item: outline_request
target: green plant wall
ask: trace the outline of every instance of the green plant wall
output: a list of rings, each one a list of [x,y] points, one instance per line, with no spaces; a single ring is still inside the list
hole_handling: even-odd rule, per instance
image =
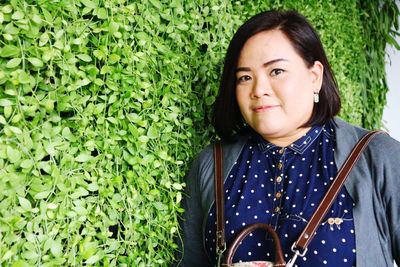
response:
[[[364,35],[370,28],[363,26],[363,11],[356,0],[340,1],[258,1],[201,0],[197,1],[181,0],[164,1],[156,0],[127,1],[123,0],[42,0],[33,1],[12,0],[0,5],[0,266],[170,266],[177,248],[175,241],[179,238],[178,219],[183,211],[180,206],[184,185],[183,178],[195,153],[214,138],[208,119],[217,90],[225,50],[234,32],[243,21],[262,10],[273,8],[295,8],[307,16],[319,31],[338,81],[343,99],[342,117],[361,126],[366,114],[378,122],[381,114],[374,111],[383,109],[384,97],[371,106],[364,106],[367,74],[365,64],[369,59],[365,51],[372,35]],[[383,65],[370,63],[371,68],[382,70]],[[381,46],[376,53],[383,53]]]

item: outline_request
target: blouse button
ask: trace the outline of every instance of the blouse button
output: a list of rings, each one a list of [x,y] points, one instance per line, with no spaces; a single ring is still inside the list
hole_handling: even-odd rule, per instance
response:
[[[283,154],[284,152],[284,148],[282,148],[279,150],[279,154]]]
[[[274,211],[277,213],[279,213],[281,209],[278,205],[277,207],[275,207]]]
[[[281,192],[277,192],[275,196],[277,199],[280,199],[282,195],[282,193]]]
[[[336,218],[335,217],[334,222],[336,225],[340,225],[343,221],[344,220],[340,218]]]
[[[282,177],[280,176],[279,175],[276,179],[276,182],[279,183],[282,181]]]
[[[283,166],[283,165],[280,161],[278,164],[278,169],[281,170]]]

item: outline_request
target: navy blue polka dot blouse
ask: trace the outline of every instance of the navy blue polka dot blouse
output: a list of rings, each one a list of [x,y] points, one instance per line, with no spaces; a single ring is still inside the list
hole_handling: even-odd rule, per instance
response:
[[[278,147],[258,136],[253,136],[249,139],[224,184],[225,196],[225,230],[228,247],[235,236],[242,230],[244,226],[258,222],[268,223],[276,230],[281,241],[284,256],[287,262],[292,256],[291,246],[297,239],[308,222],[337,173],[337,169],[334,159],[335,136],[333,127],[329,123],[324,126],[315,126],[310,129],[307,134],[287,147]],[[352,209],[354,203],[344,186],[327,215],[318,229],[316,235],[310,244],[307,253],[296,261],[295,266],[301,267],[310,266],[356,266],[355,236]],[[273,261],[274,257],[273,240],[262,230],[256,230],[243,240],[234,257],[234,262],[258,260],[264,260]],[[206,227],[205,245],[211,259],[215,259],[215,233],[216,229],[215,214],[215,204],[210,209]]]

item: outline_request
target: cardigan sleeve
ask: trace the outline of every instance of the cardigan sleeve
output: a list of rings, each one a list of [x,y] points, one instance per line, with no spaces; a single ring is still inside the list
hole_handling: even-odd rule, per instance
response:
[[[384,177],[377,182],[379,191],[384,204],[383,205],[386,215],[387,223],[389,234],[386,238],[390,240],[392,253],[393,258],[398,265],[400,265],[400,143],[393,139],[385,135],[379,135],[376,139],[376,144],[379,144],[379,148],[375,152],[375,164],[376,166],[380,166],[375,174],[375,177]]]
[[[190,267],[195,267],[200,266],[204,267],[211,266],[208,262],[208,257],[205,252],[203,246],[203,235],[202,231],[203,217],[201,195],[200,185],[201,173],[201,156],[199,156],[193,163],[189,172],[186,177],[186,183],[185,194],[183,201],[184,214],[180,224],[181,228],[181,234],[182,238],[180,241],[181,255],[177,266]]]
[[[395,262],[400,266],[400,165],[400,143],[393,140],[393,142],[388,148],[388,156],[391,161],[388,173],[389,177],[388,178],[389,181],[386,186],[386,190],[388,191],[388,195],[386,197],[388,220],[389,220],[389,227],[391,231],[392,237],[392,251]]]

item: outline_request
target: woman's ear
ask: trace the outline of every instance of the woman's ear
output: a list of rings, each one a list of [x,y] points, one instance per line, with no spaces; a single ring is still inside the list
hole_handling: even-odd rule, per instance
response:
[[[314,93],[318,93],[320,90],[322,85],[324,68],[323,64],[319,61],[315,61],[313,65],[310,69],[312,82],[314,85]]]

